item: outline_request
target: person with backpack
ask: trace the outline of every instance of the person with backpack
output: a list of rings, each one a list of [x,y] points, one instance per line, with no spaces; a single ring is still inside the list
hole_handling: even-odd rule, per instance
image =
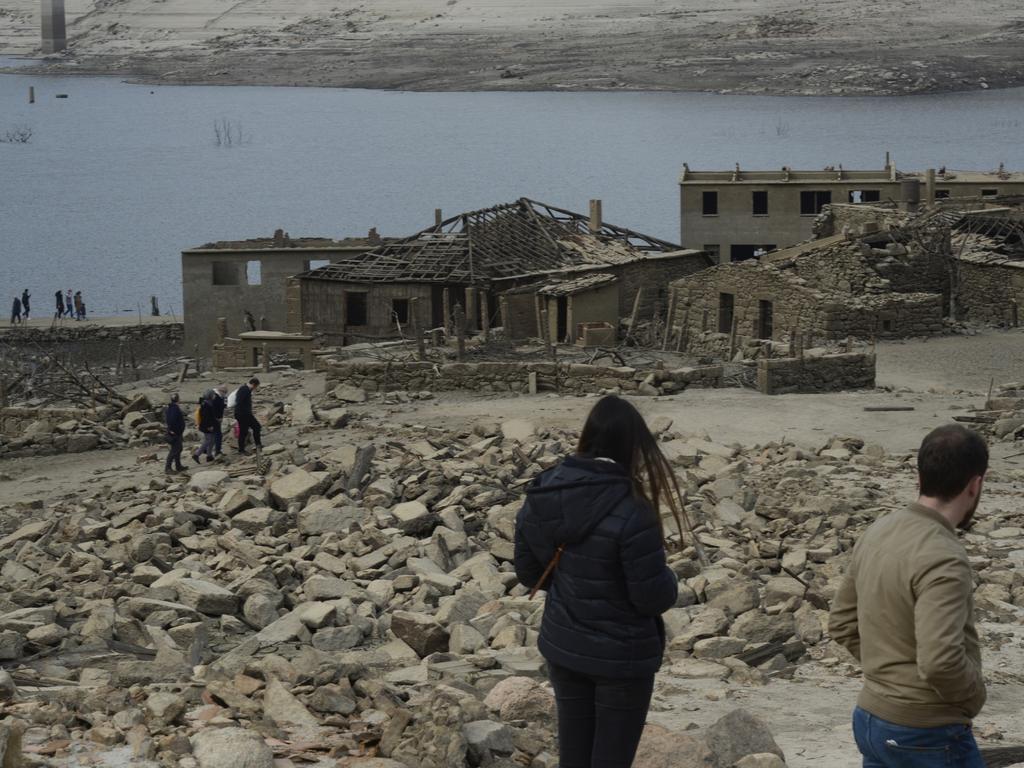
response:
[[[660,512],[665,502],[677,516],[682,514],[679,491],[674,474],[639,412],[624,399],[609,395],[598,402],[588,416],[576,452],[532,482],[516,521],[514,563],[518,579],[526,588],[547,590],[538,646],[547,663],[557,705],[560,764],[566,768],[627,768],[632,764],[645,723],[657,670],[661,664],[667,636],[661,614],[675,605],[678,593],[677,575],[667,566]]]
[[[167,433],[166,438],[169,445],[169,449],[165,464],[165,473],[182,472],[186,471],[181,462],[181,455],[183,448],[183,437],[186,426],[185,418],[179,405],[179,395],[175,392],[171,397],[170,402],[166,409],[165,417]]]
[[[221,456],[222,452],[223,433],[222,430],[222,421],[226,411],[228,392],[227,386],[222,384],[215,389],[212,403],[214,419],[214,458]]]
[[[200,464],[200,456],[205,455],[208,463],[214,460],[213,456],[215,435],[214,426],[214,411],[213,402],[214,394],[213,390],[208,390],[200,399],[194,415],[195,421],[202,438],[200,445],[192,452],[192,457],[196,464]]]

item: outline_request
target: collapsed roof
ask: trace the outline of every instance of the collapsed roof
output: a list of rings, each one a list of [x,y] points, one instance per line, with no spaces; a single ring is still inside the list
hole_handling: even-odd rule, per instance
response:
[[[547,273],[613,266],[653,257],[698,252],[684,251],[681,246],[621,227],[603,223],[598,231],[590,232],[590,217],[521,197],[515,202],[460,214],[409,237],[386,244],[366,254],[336,262],[298,276],[304,279],[352,282],[425,282],[459,284],[475,284]]]

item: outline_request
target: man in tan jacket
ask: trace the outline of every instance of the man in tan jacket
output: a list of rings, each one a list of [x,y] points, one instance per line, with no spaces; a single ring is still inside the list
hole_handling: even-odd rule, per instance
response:
[[[832,638],[846,647],[862,665],[865,683],[853,715],[854,734],[866,768],[930,768],[934,766],[984,767],[970,724],[986,702],[979,643],[974,625],[972,569],[955,529],[968,529],[977,508],[988,463],[988,448],[980,435],[957,424],[937,428],[924,439],[918,454],[919,498],[906,509],[891,513],[875,521],[857,542],[848,571],[833,604],[829,625]]]

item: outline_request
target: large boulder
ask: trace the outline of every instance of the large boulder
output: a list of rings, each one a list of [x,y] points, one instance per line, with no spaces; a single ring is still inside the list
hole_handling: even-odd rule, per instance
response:
[[[670,730],[660,725],[648,723],[645,728],[633,764],[633,768],[719,768],[730,764],[718,762],[709,747],[702,740],[684,732]]]
[[[354,523],[363,517],[362,511],[358,507],[352,506],[338,507],[335,501],[328,499],[317,499],[298,512],[297,519],[297,525],[299,532],[305,535],[322,535],[328,533],[348,533]]]
[[[484,700],[484,704],[491,710],[498,713],[503,721],[520,720],[549,722],[555,717],[555,703],[553,695],[536,681],[530,678],[517,676],[503,679],[490,691]]]
[[[416,501],[408,501],[397,505],[391,510],[397,521],[397,527],[404,533],[416,536],[424,536],[430,533],[440,522],[437,516],[430,512],[422,502]]]
[[[303,503],[319,489],[323,478],[301,469],[297,469],[290,473],[276,478],[271,484],[270,490],[271,496],[279,509],[286,509],[290,503]]]
[[[785,755],[775,741],[766,723],[745,709],[736,709],[724,716],[706,730],[703,737],[721,766],[731,766],[746,756],[772,753],[784,761]]]

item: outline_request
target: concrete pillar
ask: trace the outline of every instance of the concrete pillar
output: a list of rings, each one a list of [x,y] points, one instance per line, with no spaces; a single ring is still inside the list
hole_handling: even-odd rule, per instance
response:
[[[602,201],[599,199],[593,199],[589,201],[590,214],[589,229],[591,233],[596,234],[600,232],[603,226],[602,209]]]
[[[440,225],[443,221],[443,214],[441,208],[437,208],[434,212],[435,216],[435,225]]]
[[[41,12],[42,24],[42,35],[41,46],[43,54],[50,54],[64,50],[67,46],[64,0],[42,0]]]
[[[931,208],[935,206],[936,182],[936,174],[935,169],[930,168],[926,170],[925,185],[925,204],[926,208]]]

